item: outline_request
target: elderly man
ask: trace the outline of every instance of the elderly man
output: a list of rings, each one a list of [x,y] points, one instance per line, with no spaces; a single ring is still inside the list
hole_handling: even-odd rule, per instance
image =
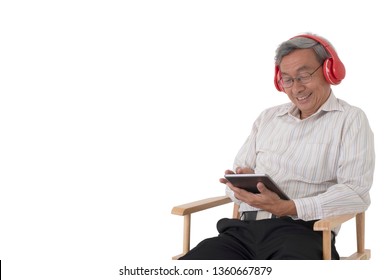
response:
[[[217,225],[219,235],[203,241],[180,259],[322,259],[322,238],[321,233],[313,231],[313,223],[319,219],[341,214],[365,211],[370,204],[369,192],[373,179],[375,157],[373,135],[366,116],[362,110],[336,98],[331,87],[340,83],[345,75],[345,68],[333,47],[324,38],[311,34],[304,34],[292,38],[282,43],[276,51],[275,64],[275,85],[278,90],[286,93],[291,102],[268,109],[262,112],[255,122],[248,138],[236,156],[233,171],[228,169],[225,173],[267,173],[291,199],[285,201],[260,182],[257,186],[260,194],[252,193],[233,185],[225,179],[219,180],[226,185],[227,194],[240,206],[241,220],[221,219]],[[334,243],[339,229],[333,231],[332,248],[332,259],[340,259]]]

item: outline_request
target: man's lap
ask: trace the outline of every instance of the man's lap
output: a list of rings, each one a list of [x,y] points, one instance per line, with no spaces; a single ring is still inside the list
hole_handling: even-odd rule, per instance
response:
[[[222,219],[217,223],[217,227],[219,234],[217,237],[209,238],[201,242],[186,255],[180,259],[285,259],[322,259],[322,236],[320,232],[316,232],[312,230],[313,225],[315,221],[311,221],[307,222],[299,220],[294,220],[290,218],[279,218],[254,221],[244,221],[233,219]],[[339,258],[334,247],[334,258]]]

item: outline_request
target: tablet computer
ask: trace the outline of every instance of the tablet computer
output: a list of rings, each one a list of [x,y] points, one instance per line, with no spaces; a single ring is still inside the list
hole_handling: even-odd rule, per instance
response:
[[[259,190],[257,188],[257,182],[261,182],[270,190],[278,194],[280,198],[285,200],[289,200],[289,198],[277,185],[271,178],[269,175],[265,174],[225,174],[225,178],[235,186],[246,190],[253,193],[259,193]]]

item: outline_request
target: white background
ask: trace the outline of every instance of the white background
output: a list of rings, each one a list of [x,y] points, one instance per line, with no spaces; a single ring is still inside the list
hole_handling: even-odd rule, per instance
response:
[[[366,244],[372,251],[372,260],[367,264],[347,265],[357,279],[382,269],[388,250],[388,238],[381,222],[386,220],[388,193],[385,160],[389,155],[387,100],[389,75],[388,38],[389,17],[383,1],[115,1],[83,1],[1,1],[0,8],[0,254],[4,279],[125,279],[118,276],[118,270],[123,267],[174,265],[169,259],[181,251],[182,218],[169,214],[173,206],[208,197],[224,195],[224,186],[217,182],[226,168],[231,168],[234,157],[250,131],[253,121],[263,109],[289,101],[285,95],[276,91],[273,84],[275,50],[279,43],[302,32],[313,32],[329,39],[334,45],[347,69],[347,75],[342,84],[334,88],[335,96],[364,109],[374,132],[377,158],[371,206],[367,212]],[[231,215],[231,205],[193,216],[193,245],[205,238],[216,234],[215,223],[219,218]],[[355,250],[354,229],[352,223],[342,228],[337,244],[341,255],[347,255]],[[287,265],[271,262],[282,275],[300,275],[308,269],[301,262],[295,263],[295,271],[280,269]],[[335,274],[334,270],[326,267],[326,271]]]

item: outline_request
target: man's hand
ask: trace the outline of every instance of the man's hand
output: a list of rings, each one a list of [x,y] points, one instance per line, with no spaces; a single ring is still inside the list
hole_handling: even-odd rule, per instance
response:
[[[277,216],[297,215],[296,208],[294,202],[291,200],[283,200],[275,193],[266,188],[264,184],[260,182],[256,185],[260,193],[261,194],[256,194],[252,193],[240,188],[236,187],[224,178],[220,178],[220,182],[225,184],[234,192],[234,196],[241,201],[246,203],[251,206],[257,208],[267,211]],[[237,168],[237,174],[251,174],[255,172],[252,169],[248,168]],[[234,172],[230,170],[226,170],[224,174],[234,174]]]
[[[236,168],[236,173],[234,171],[230,170],[226,170],[225,173],[225,174],[254,174],[254,170],[249,168],[243,168],[240,167]],[[227,184],[229,181],[224,178],[221,178],[219,181],[224,184]]]

